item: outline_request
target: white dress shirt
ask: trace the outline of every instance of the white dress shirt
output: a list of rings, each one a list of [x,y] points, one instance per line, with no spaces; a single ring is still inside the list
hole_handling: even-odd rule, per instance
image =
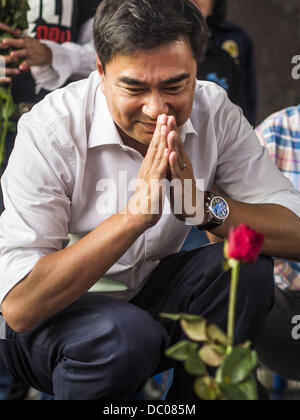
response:
[[[101,190],[101,182],[108,179],[123,190],[137,177],[143,158],[141,154],[123,143],[109,112],[106,101],[99,87],[99,75],[95,71],[88,79],[73,83],[66,87],[52,93],[20,119],[15,147],[2,181],[5,209],[0,219],[0,304],[8,292],[29,273],[41,257],[64,248],[70,240],[68,233],[79,239],[113,214],[115,209],[104,215],[101,206],[109,195],[114,193],[114,188]],[[190,119],[180,129],[185,149],[193,165],[195,178],[204,180],[204,188],[209,190],[215,182],[219,190],[233,199],[249,203],[276,203],[287,207],[300,217],[300,196],[289,180],[282,175],[258,140],[252,128],[243,116],[241,110],[230,102],[224,90],[213,83],[207,82],[197,82],[193,109]],[[109,279],[118,281],[128,286],[128,291],[110,294],[115,297],[128,300],[138,293],[162,258],[180,250],[191,228],[174,217],[169,210],[169,203],[166,199],[163,217],[155,226],[145,232],[112,267],[104,276]],[[128,202],[118,203],[121,210]],[[128,192],[129,199],[133,191]]]

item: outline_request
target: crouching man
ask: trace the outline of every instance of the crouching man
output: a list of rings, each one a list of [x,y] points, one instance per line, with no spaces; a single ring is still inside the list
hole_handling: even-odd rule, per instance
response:
[[[255,346],[262,325],[273,304],[274,282],[272,256],[300,259],[300,195],[274,165],[239,108],[229,101],[224,90],[212,83],[196,81],[197,62],[204,57],[207,38],[206,25],[200,12],[190,1],[176,0],[104,0],[98,8],[94,24],[95,44],[98,56],[98,70],[87,79],[50,94],[20,120],[16,144],[2,183],[6,209],[0,220],[0,298],[3,323],[0,354],[14,375],[58,400],[84,399],[89,400],[132,399],[154,373],[175,366],[174,384],[169,393],[168,399],[194,399],[193,379],[164,355],[165,350],[181,338],[180,326],[159,316],[161,312],[188,312],[202,315],[222,328],[226,329],[230,274],[222,272],[223,246],[219,244],[203,247],[191,252],[179,252],[193,224],[225,239],[232,226],[244,223],[266,235],[263,254],[254,265],[242,268],[238,294],[236,343],[250,339]],[[86,293],[103,275],[126,285],[126,292]],[[162,187],[152,180],[177,181],[183,188],[173,188],[166,198]],[[119,187],[121,172],[131,194],[126,201]],[[72,246],[66,247],[70,232],[81,238]],[[178,211],[178,201],[185,202],[188,194],[192,203]],[[220,191],[218,198],[210,190],[215,183]],[[109,182],[110,188],[103,188],[103,181]],[[197,180],[203,180],[202,191]]]

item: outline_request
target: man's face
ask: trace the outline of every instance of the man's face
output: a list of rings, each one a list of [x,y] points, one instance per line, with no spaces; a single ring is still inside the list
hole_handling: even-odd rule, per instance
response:
[[[123,133],[145,145],[149,145],[153,136],[158,116],[162,114],[173,115],[176,119],[177,126],[184,124],[189,118],[192,110],[196,77],[196,62],[189,41],[177,41],[148,50],[138,50],[129,55],[117,55],[105,65],[105,74],[98,59],[98,69],[101,80],[101,88],[106,98],[109,109],[113,119]]]

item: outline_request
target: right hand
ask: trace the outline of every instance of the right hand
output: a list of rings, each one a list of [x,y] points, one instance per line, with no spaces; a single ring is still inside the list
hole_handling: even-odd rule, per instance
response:
[[[20,74],[20,70],[6,67],[5,73],[5,77],[0,78],[0,85],[9,83],[12,81],[12,77]],[[6,65],[11,63],[15,63],[13,62],[17,61],[12,59],[8,56],[4,56],[5,61]]]
[[[6,67],[6,74],[4,78],[0,78],[0,85],[5,84],[11,82],[13,76],[20,74],[20,70],[18,69],[14,69]],[[12,37],[18,39],[21,35],[21,31],[18,29],[13,29],[11,28],[7,25],[0,22],[0,31],[3,31],[12,35]],[[13,64],[18,62],[18,58],[10,55],[6,56],[0,54],[3,58],[4,56],[6,66],[9,64]],[[2,49],[5,48],[3,45]]]
[[[167,179],[167,175],[169,159],[168,139],[169,130],[167,126],[168,118],[166,115],[159,115],[157,122],[156,129],[150,144],[146,155],[138,174],[136,189],[134,194],[131,198],[126,209],[128,213],[139,219],[139,221],[145,230],[153,226],[160,220],[163,209],[163,190],[158,184],[159,180]],[[157,209],[156,214],[152,214],[151,209]],[[151,180],[157,180],[154,184]]]

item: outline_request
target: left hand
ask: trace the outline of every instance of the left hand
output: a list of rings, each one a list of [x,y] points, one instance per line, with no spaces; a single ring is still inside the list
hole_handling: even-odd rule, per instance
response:
[[[169,181],[175,180],[179,180],[178,186],[179,185],[183,186],[180,188],[171,188],[171,207],[174,214],[177,219],[184,222],[189,218],[195,218],[195,224],[200,225],[203,221],[203,207],[199,198],[201,191],[197,190],[192,164],[185,150],[181,139],[176,127],[175,117],[169,115],[168,120],[169,135],[168,133],[168,147],[170,152],[169,159]],[[176,203],[182,203],[182,213],[177,215],[176,211]]]
[[[4,39],[0,45],[0,49],[7,49],[11,47],[18,49],[11,52],[10,57],[17,60],[19,59],[23,60],[22,64],[18,67],[24,71],[31,66],[35,66],[52,65],[52,52],[50,48],[44,44],[33,38],[27,36],[23,38],[21,36],[21,32],[18,30],[14,30],[8,26],[0,22],[0,29],[12,34],[16,38],[8,38]]]

